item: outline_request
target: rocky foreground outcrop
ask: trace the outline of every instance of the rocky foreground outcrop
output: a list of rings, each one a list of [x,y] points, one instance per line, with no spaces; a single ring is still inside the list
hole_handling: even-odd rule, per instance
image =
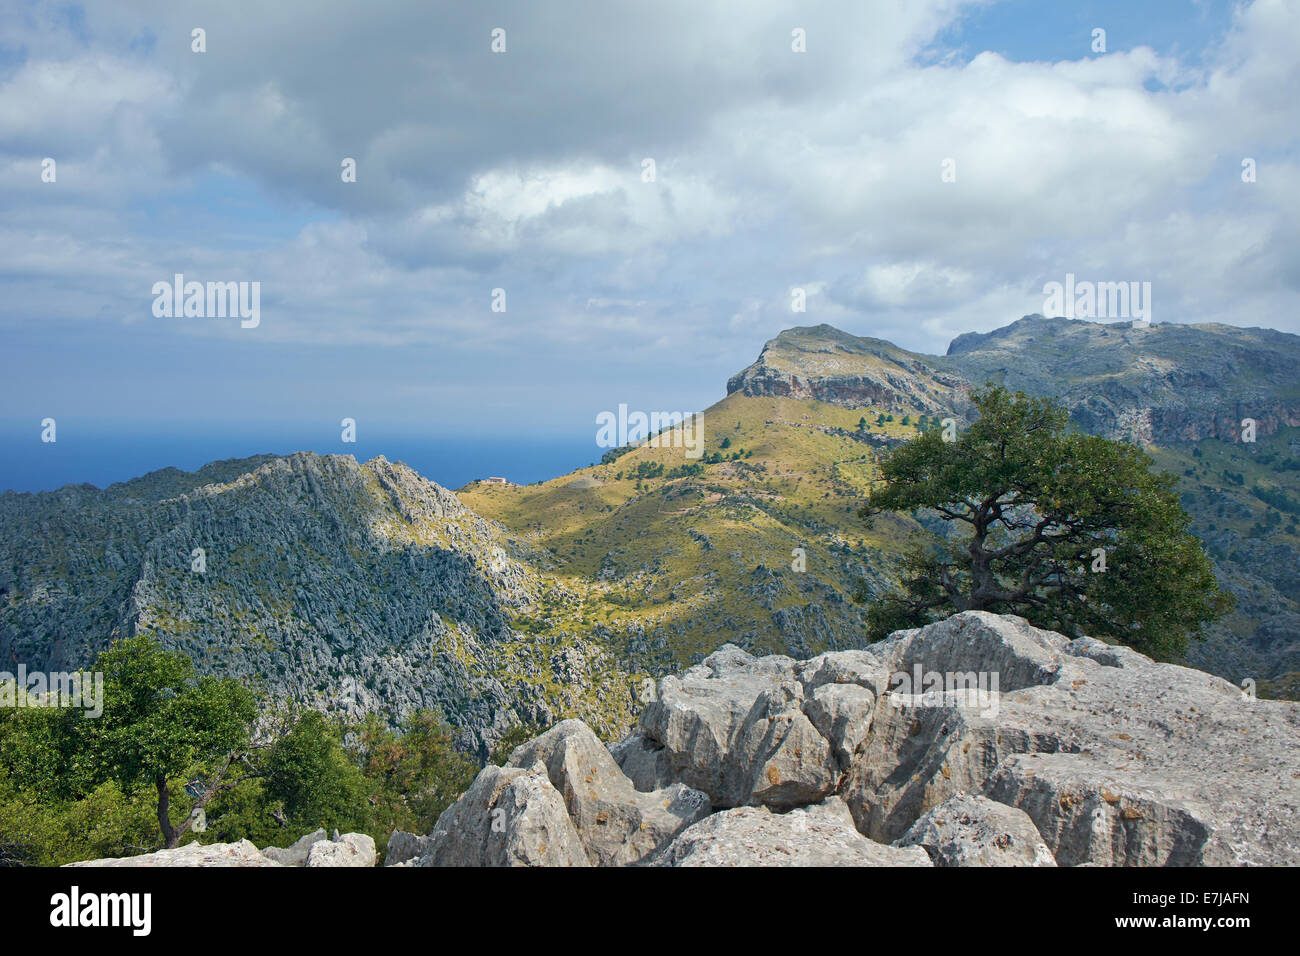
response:
[[[388,865],[979,865],[1300,865],[1300,704],[1253,699],[1220,677],[1153,661],[1131,650],[1036,629],[1020,618],[969,611],[925,628],[899,632],[869,649],[828,653],[803,661],[780,656],[756,658],[728,644],[682,675],[662,678],[635,734],[607,750],[581,721],[567,721],[514,751],[506,767],[488,766],[427,837],[394,834]]]
[[[728,644],[681,675],[662,678],[635,734],[607,748],[582,721],[566,720],[514,751],[504,767],[487,766],[426,836],[393,833],[384,864],[391,866],[1079,866],[1300,865],[1300,703],[1254,699],[1220,677],[1153,661],[1129,649],[1040,630],[1018,617],[967,612],[923,628],[899,632],[869,649],[826,653],[801,662],[784,656],[756,658]],[[188,846],[132,858],[75,864],[117,866],[374,866],[374,841],[361,834],[327,837],[321,829],[288,848],[259,850],[250,843]]]
[[[349,833],[328,838],[323,828],[303,837],[289,848],[269,847],[261,851],[247,839],[232,843],[201,844],[196,842],[184,846],[131,857],[99,859],[68,864],[73,867],[299,867],[313,868],[372,867],[378,862],[374,838],[364,834]]]

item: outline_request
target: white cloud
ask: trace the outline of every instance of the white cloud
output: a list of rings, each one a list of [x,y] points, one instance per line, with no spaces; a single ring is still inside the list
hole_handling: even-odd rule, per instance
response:
[[[0,30],[0,39],[31,54],[0,80],[0,177],[12,202],[3,214],[9,306],[0,321],[20,319],[13,299],[39,294],[51,321],[134,313],[141,284],[186,268],[264,281],[268,340],[406,346],[458,336],[485,349],[601,349],[672,356],[684,337],[717,354],[790,325],[830,322],[934,351],[962,331],[991,328],[1042,307],[1041,283],[1068,272],[1154,281],[1158,319],[1238,321],[1300,331],[1296,157],[1300,7],[1270,0],[1242,7],[1231,33],[1202,69],[1144,47],[1065,62],[1013,62],[993,52],[921,65],[913,57],[971,4],[932,2],[705,5],[680,0],[563,18],[542,7],[382,5],[361,18],[343,2],[177,11],[161,1],[128,9],[96,4],[85,12],[86,43],[71,39],[52,14]],[[239,251],[207,234],[163,235],[131,202],[179,196],[214,169],[265,189],[268,214],[292,226]],[[53,151],[61,156],[59,186],[46,189],[32,164]],[[486,30],[501,20],[509,29],[510,53],[492,56]],[[486,312],[487,294],[505,286],[512,305],[503,317]],[[208,28],[208,54],[189,52],[189,25]],[[810,288],[808,313],[790,313],[789,288]],[[1259,183],[1239,182],[1241,156],[1259,158]],[[358,183],[339,183],[341,157],[358,159]],[[790,52],[790,29],[807,29],[808,53]],[[641,182],[641,158],[656,158],[657,182]],[[956,182],[940,180],[942,160],[956,161]],[[179,325],[176,335],[220,334]]]

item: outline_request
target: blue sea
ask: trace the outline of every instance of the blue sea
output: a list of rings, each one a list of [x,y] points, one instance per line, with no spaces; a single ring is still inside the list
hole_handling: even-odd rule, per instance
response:
[[[580,434],[424,433],[414,429],[404,433],[376,434],[359,429],[356,443],[342,443],[338,429],[312,425],[267,427],[252,431],[243,427],[183,428],[173,425],[125,430],[118,424],[97,425],[82,419],[73,424],[59,423],[55,443],[42,442],[38,423],[0,422],[0,490],[27,492],[50,490],[69,484],[89,483],[101,488],[168,466],[192,471],[213,460],[300,451],[353,455],[359,462],[381,455],[390,460],[404,462],[425,477],[453,490],[481,477],[500,476],[521,484],[549,479],[598,461],[604,449],[597,446],[591,429]]]

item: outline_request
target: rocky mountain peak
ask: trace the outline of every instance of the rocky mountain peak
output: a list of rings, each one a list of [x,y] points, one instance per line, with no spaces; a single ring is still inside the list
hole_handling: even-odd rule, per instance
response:
[[[826,324],[786,330],[765,345],[757,361],[728,381],[728,393],[811,399],[848,407],[916,408],[936,412],[953,405],[953,391],[965,383],[940,369],[927,357],[904,350],[884,340],[854,336]]]
[[[828,325],[789,329],[767,343],[757,361],[728,381],[728,393],[814,399],[841,406],[963,414],[970,391],[989,382],[1064,401],[1080,427],[1095,434],[1147,443],[1193,441],[1210,436],[1235,441],[1243,418],[1253,418],[1261,435],[1273,434],[1282,425],[1300,425],[1300,390],[1294,386],[1300,362],[1300,337],[1272,330],[1218,325],[1107,323],[1030,315],[988,333],[966,333],[954,339],[943,357],[911,352],[880,339],[857,337]]]
[[[1235,441],[1245,417],[1255,420],[1259,435],[1273,434],[1279,426],[1300,424],[1300,394],[1294,386],[1300,355],[1300,337],[1270,330],[1219,325],[1107,323],[1031,315],[989,333],[968,333],[953,340],[941,364],[976,385],[991,381],[1032,394],[1060,397],[1082,429],[1108,437],[1157,444],[1213,438]]]

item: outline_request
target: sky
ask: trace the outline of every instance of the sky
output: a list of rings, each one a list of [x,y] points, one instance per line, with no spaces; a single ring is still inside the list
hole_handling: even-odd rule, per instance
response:
[[[530,481],[589,462],[601,410],[702,410],[782,328],[823,323],[940,355],[958,333],[998,328],[1044,307],[1044,284],[1066,278],[1151,282],[1152,320],[1300,329],[1300,2],[1071,2],[960,0],[664,0],[651,4],[579,0],[176,2],[58,3],[0,0],[0,490],[123,479],[151,468],[263,451],[403,452],[447,483],[480,468]],[[157,284],[186,281],[257,283],[261,304],[255,327],[231,317],[158,315]],[[357,422],[358,447],[341,443],[341,419]],[[40,441],[44,419],[56,420],[58,449]]]

